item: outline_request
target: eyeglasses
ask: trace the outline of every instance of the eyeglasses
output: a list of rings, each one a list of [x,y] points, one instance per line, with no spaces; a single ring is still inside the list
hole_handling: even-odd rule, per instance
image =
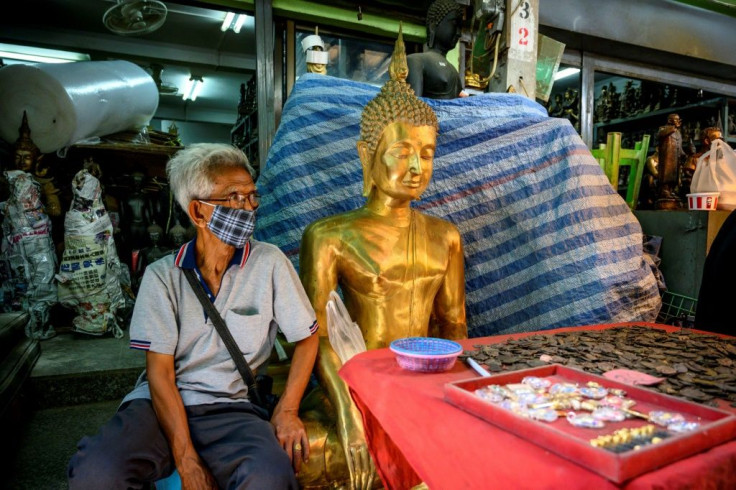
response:
[[[234,192],[225,198],[212,198],[202,199],[200,201],[227,202],[230,208],[243,209],[247,201],[255,210],[259,205],[261,196],[256,192],[252,192],[248,194],[243,194]]]

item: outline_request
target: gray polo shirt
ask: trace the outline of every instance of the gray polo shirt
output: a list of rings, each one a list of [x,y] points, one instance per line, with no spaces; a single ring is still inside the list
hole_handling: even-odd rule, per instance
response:
[[[182,246],[178,254],[165,257],[148,266],[144,274],[135,304],[130,327],[131,348],[173,355],[176,369],[176,383],[185,405],[247,401],[247,388],[226,347],[181,270],[196,267],[194,240]],[[288,342],[296,342],[316,333],[317,326],[313,309],[291,263],[276,246],[251,239],[244,249],[238,251],[224,275],[214,303],[254,373],[264,366],[274,345],[277,330],[281,330]],[[145,372],[123,402],[137,398],[151,398]]]

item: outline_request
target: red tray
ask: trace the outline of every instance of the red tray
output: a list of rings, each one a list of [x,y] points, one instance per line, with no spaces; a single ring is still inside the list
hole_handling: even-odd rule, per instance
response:
[[[463,410],[481,418],[582,466],[614,482],[619,483],[727,441],[736,438],[736,415],[727,412],[634,386],[629,385],[560,365],[552,365],[448,383],[444,387],[445,400]],[[552,423],[528,419],[499,407],[476,396],[474,390],[493,384],[502,385],[519,382],[526,376],[548,377],[553,382],[569,382],[583,384],[594,381],[607,388],[619,388],[627,391],[627,398],[635,400],[636,404],[632,409],[645,413],[655,409],[681,413],[687,420],[700,422],[701,426],[697,430],[668,437],[657,444],[645,446],[641,449],[617,453],[590,445],[589,441],[597,436],[611,433],[619,429],[637,427],[649,424],[645,419],[634,418],[615,423],[607,422],[605,427],[600,429],[578,428],[571,425],[562,417]]]

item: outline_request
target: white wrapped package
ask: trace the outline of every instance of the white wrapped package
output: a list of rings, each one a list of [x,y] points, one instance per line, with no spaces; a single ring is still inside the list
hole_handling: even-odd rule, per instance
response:
[[[75,309],[78,315],[73,319],[74,331],[94,335],[102,335],[111,330],[115,338],[121,338],[123,333],[118,323],[118,314],[127,305],[121,286],[121,264],[118,257],[113,237],[113,227],[102,200],[102,190],[99,180],[83,168],[75,176],[72,182],[74,197],[70,208],[65,217],[64,250],[58,276],[58,300],[64,306]]]
[[[0,138],[10,143],[16,141],[24,110],[26,111],[33,140],[42,153],[52,153],[86,138],[103,136],[120,131],[140,128],[146,125],[154,115],[159,103],[159,94],[154,80],[144,69],[133,63],[121,60],[109,61],[92,61],[58,64],[9,65],[0,69]]]

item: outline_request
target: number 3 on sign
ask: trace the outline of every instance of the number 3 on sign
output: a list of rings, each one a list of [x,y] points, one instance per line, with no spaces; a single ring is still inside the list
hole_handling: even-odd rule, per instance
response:
[[[533,53],[536,51],[535,44],[535,23],[534,12],[531,5],[528,1],[521,0],[517,7],[516,12],[511,19],[511,40],[510,47],[518,52],[529,53]]]

